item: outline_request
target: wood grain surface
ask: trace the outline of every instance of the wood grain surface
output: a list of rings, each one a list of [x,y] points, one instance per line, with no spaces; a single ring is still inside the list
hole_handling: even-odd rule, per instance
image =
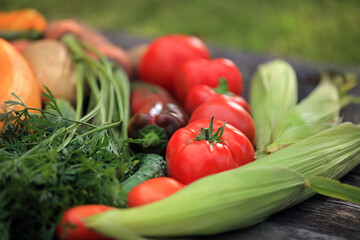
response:
[[[186,238],[188,239],[231,240],[229,239],[256,240],[264,239],[275,240],[298,239],[303,240],[307,239],[326,240],[340,240],[344,239],[355,240],[360,239],[360,205],[358,205],[347,202],[318,195],[315,196],[296,206],[271,216],[268,220],[249,228],[241,230],[213,236]],[[291,59],[283,58],[289,62],[294,68],[297,74],[299,85],[299,100],[303,99],[316,86],[320,79],[320,73],[323,71],[330,71],[336,73],[354,73],[360,77],[360,68],[318,63],[313,63]],[[267,55],[255,54],[229,49],[225,47],[210,46],[212,58],[217,58],[221,57],[230,59],[235,62],[241,71],[243,76],[245,88],[244,97],[248,100],[248,87],[252,76],[258,65],[265,62],[280,57]],[[128,35],[122,33],[107,32],[103,33],[114,43],[126,49],[141,44],[150,42],[150,39]],[[349,121],[358,124],[360,123],[360,105],[351,104],[341,111],[341,115],[344,121]],[[340,181],[360,187],[360,165],[343,178]],[[360,81],[352,92],[360,97]]]

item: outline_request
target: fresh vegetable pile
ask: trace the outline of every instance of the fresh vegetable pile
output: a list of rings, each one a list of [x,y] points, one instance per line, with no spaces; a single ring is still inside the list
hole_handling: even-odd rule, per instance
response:
[[[230,59],[212,59],[205,43],[193,36],[177,34],[160,37],[141,49],[135,59],[92,28],[73,20],[63,20],[49,23],[41,14],[31,9],[0,14],[0,18],[9,19],[0,23],[0,102],[0,236],[4,239],[141,239],[145,237],[161,237],[206,235],[244,228],[263,221],[273,214],[301,202],[318,193],[360,203],[360,189],[336,181],[360,163],[360,127],[351,123],[342,123],[339,115],[345,95],[329,76],[325,75],[317,87],[302,101],[298,102],[296,73],[291,65],[281,60],[275,60],[259,66],[251,82],[249,104],[241,95],[244,89],[241,71]],[[344,81],[342,85],[348,84],[348,77],[336,77]]]

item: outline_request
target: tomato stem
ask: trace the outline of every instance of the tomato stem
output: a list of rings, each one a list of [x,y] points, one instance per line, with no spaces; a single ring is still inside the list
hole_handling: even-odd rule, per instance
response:
[[[216,93],[224,95],[233,96],[234,94],[230,92],[229,93],[228,87],[228,83],[225,77],[221,77],[219,80],[218,86],[215,88],[212,89],[216,92]]]
[[[224,142],[221,138],[223,134],[225,127],[226,122],[224,122],[223,126],[217,129],[215,133],[214,134],[213,127],[213,121],[214,117],[212,117],[208,128],[201,128],[201,129],[200,133],[197,134],[194,140],[195,141],[200,141],[205,140],[211,143],[219,143]]]

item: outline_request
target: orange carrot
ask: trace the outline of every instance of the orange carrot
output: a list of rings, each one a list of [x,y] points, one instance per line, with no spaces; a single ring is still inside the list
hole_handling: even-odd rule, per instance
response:
[[[83,41],[95,47],[98,51],[104,55],[109,59],[114,61],[119,65],[123,66],[129,76],[132,72],[132,66],[128,56],[126,52],[121,48],[113,44],[103,35],[99,32],[86,25],[75,20],[69,19],[65,19],[67,20],[62,20],[51,22],[48,27],[44,34],[44,37],[57,40],[61,38],[64,34],[69,33],[73,34]]]
[[[138,69],[140,62],[140,60],[148,48],[148,44],[139,44],[141,45],[137,45],[127,50],[127,54],[129,58],[132,68],[132,72],[131,76],[136,77],[134,78],[138,77],[137,75]]]
[[[110,60],[113,61],[121,66],[122,66],[129,76],[132,72],[132,65],[128,56],[126,52],[119,47],[113,44],[109,43],[109,44],[96,45],[95,47],[96,49]]]
[[[96,45],[105,44],[110,42],[105,37],[95,30],[86,25],[75,20],[70,19],[61,20],[52,22],[51,21],[44,34],[44,37],[57,40],[61,39],[64,34],[69,33],[73,34],[83,41],[95,46]]]
[[[29,8],[25,9],[17,10],[5,12],[0,12],[0,30],[9,31],[22,31],[35,30],[39,32],[43,32],[47,26],[47,22],[44,16],[34,9]]]
[[[8,42],[0,37],[0,107],[0,112],[5,112],[5,110],[11,110],[10,107],[5,104],[4,101],[15,100],[17,99],[11,94],[14,93],[23,101],[26,106],[36,108],[41,108],[41,96],[40,87],[38,82],[35,78],[28,64],[19,52]],[[12,109],[20,109],[20,106],[12,106]],[[0,129],[2,128],[4,123],[0,121]]]

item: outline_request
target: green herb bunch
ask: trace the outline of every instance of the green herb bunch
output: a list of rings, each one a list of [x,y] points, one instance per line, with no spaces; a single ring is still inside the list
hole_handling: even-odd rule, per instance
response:
[[[11,232],[11,239],[52,239],[59,213],[75,205],[89,204],[93,203],[121,207],[125,206],[123,192],[121,191],[120,180],[125,178],[126,172],[131,169],[130,162],[125,153],[118,152],[117,147],[105,129],[101,129],[90,134],[80,134],[76,133],[66,147],[61,147],[72,125],[64,128],[63,124],[66,119],[62,118],[61,113],[56,111],[58,119],[55,123],[51,122],[48,116],[50,112],[44,111],[39,115],[29,113],[28,108],[21,110],[7,113],[1,116],[14,123],[9,125],[8,131],[2,132],[0,139],[0,235],[8,239]],[[49,105],[51,109],[58,109],[55,99],[50,97]],[[14,101],[12,104],[22,104]]]
[[[75,110],[68,104],[60,104],[61,100],[56,100],[48,89],[43,95],[49,99],[45,110],[28,108],[21,100],[5,102],[10,106],[17,105],[23,106],[22,110],[13,110],[0,114],[0,120],[5,121],[4,129],[0,133],[0,239],[53,239],[57,222],[62,212],[73,206],[87,204],[101,204],[118,207],[124,207],[126,195],[122,188],[120,183],[133,173],[137,167],[138,160],[130,154],[123,140],[127,138],[127,123],[129,108],[129,89],[126,75],[120,67],[114,67],[103,57],[97,54],[98,60],[90,57],[86,52],[94,50],[77,40],[74,36],[69,35],[62,39],[74,58],[78,75],[77,90],[77,105]],[[84,91],[86,87],[85,82],[90,90],[86,99]]]

